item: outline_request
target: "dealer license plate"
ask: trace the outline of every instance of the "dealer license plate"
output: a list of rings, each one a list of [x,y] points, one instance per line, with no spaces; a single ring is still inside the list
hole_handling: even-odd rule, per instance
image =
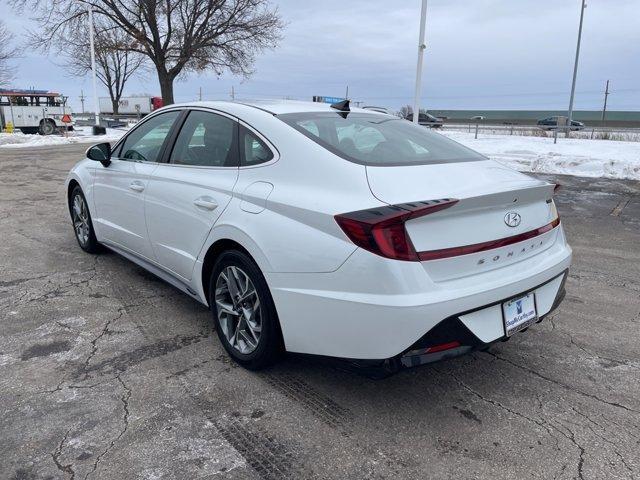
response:
[[[537,316],[534,293],[529,293],[524,296],[512,299],[502,304],[506,335],[509,336],[531,325],[537,320]]]

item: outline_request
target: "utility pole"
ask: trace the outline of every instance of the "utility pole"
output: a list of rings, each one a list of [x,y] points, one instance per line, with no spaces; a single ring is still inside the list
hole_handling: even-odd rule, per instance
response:
[[[199,101],[202,101],[202,89],[203,88],[199,87]]]
[[[609,90],[609,80],[606,80],[606,85],[604,97],[604,102],[601,121],[602,125],[604,126],[606,112],[607,104],[607,98],[610,93]]]
[[[574,98],[578,64],[580,48],[583,22],[584,11],[586,7],[585,0],[581,0],[581,9],[577,42],[573,74],[571,93],[569,106],[567,118],[567,123],[568,127],[566,131],[566,135],[568,136],[570,130],[572,119]]]
[[[85,107],[84,104],[85,98],[82,88],[81,90],[81,94],[80,99],[82,107],[82,112],[84,115],[85,111]]]
[[[99,106],[97,92],[96,71],[95,60],[94,37],[93,9],[90,3],[88,6],[88,13],[89,33],[91,56],[92,79],[93,87],[94,104],[95,112],[95,125],[98,126],[100,125],[99,114]]]
[[[232,101],[235,100],[235,96],[234,87],[232,84],[231,90],[231,94],[230,94]]]
[[[345,99],[349,99],[349,88],[347,84],[346,89]]]
[[[427,0],[422,0],[420,24],[417,67],[414,100],[413,122],[417,124],[419,117],[420,98],[422,75],[423,60],[424,50],[426,49],[425,40],[426,17],[427,5]]]

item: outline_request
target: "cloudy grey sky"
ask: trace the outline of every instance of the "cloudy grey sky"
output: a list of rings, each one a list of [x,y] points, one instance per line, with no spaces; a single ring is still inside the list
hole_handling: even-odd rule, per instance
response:
[[[255,74],[249,79],[210,75],[192,75],[176,85],[176,101],[196,100],[201,86],[204,99],[228,99],[232,84],[240,98],[288,97],[308,100],[313,95],[343,96],[347,85],[352,99],[393,108],[412,102],[421,0],[325,0],[321,1],[273,0],[287,24],[280,47],[264,54],[257,61]],[[560,109],[567,108],[581,0],[429,0],[422,103],[432,109]],[[610,79],[612,94],[609,98],[610,110],[640,110],[640,0],[587,0],[576,96],[576,109],[600,109],[605,80]],[[78,107],[81,88],[87,96],[91,90],[90,78],[71,78],[57,64],[59,60],[28,51],[25,46],[24,56],[17,63],[19,71],[16,87],[56,90],[69,96],[73,105]],[[19,15],[7,6],[7,0],[0,0],[0,16],[21,42],[24,29],[34,27],[26,14]],[[154,73],[150,72],[142,78],[135,78],[127,88],[128,93],[160,93]]]

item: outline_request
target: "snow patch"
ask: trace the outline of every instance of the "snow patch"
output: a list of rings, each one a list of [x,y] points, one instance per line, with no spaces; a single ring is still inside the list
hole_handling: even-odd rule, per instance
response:
[[[106,135],[92,136],[92,127],[78,127],[72,132],[68,132],[68,136],[60,135],[55,135],[43,136],[36,134],[24,134],[20,132],[15,132],[11,134],[5,133],[0,133],[0,148],[17,148],[47,146],[64,145],[82,143],[91,143],[112,142],[118,140],[127,132],[129,128],[107,128]]]
[[[570,175],[586,177],[601,177],[640,180],[640,142],[632,142],[570,138],[559,138],[556,145],[551,138],[497,135],[482,135],[476,140],[473,133],[453,131],[445,131],[440,133],[501,163],[521,171]]]

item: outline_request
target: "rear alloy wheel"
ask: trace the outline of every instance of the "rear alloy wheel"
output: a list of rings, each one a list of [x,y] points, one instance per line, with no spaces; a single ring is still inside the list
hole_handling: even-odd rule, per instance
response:
[[[222,331],[230,345],[242,354],[248,354],[254,351],[259,343],[262,329],[261,308],[260,301],[255,287],[246,273],[237,266],[227,266],[219,275],[216,284],[215,300],[219,321]]]
[[[75,235],[79,245],[85,251],[89,253],[97,253],[99,250],[99,244],[96,239],[92,224],[91,218],[86,200],[80,187],[76,186],[72,193],[69,206]]]
[[[249,369],[260,369],[272,364],[282,350],[282,339],[276,312],[267,284],[261,272],[252,259],[242,252],[234,250],[222,253],[213,268],[210,284],[209,298],[218,336],[229,355],[240,364]]]

